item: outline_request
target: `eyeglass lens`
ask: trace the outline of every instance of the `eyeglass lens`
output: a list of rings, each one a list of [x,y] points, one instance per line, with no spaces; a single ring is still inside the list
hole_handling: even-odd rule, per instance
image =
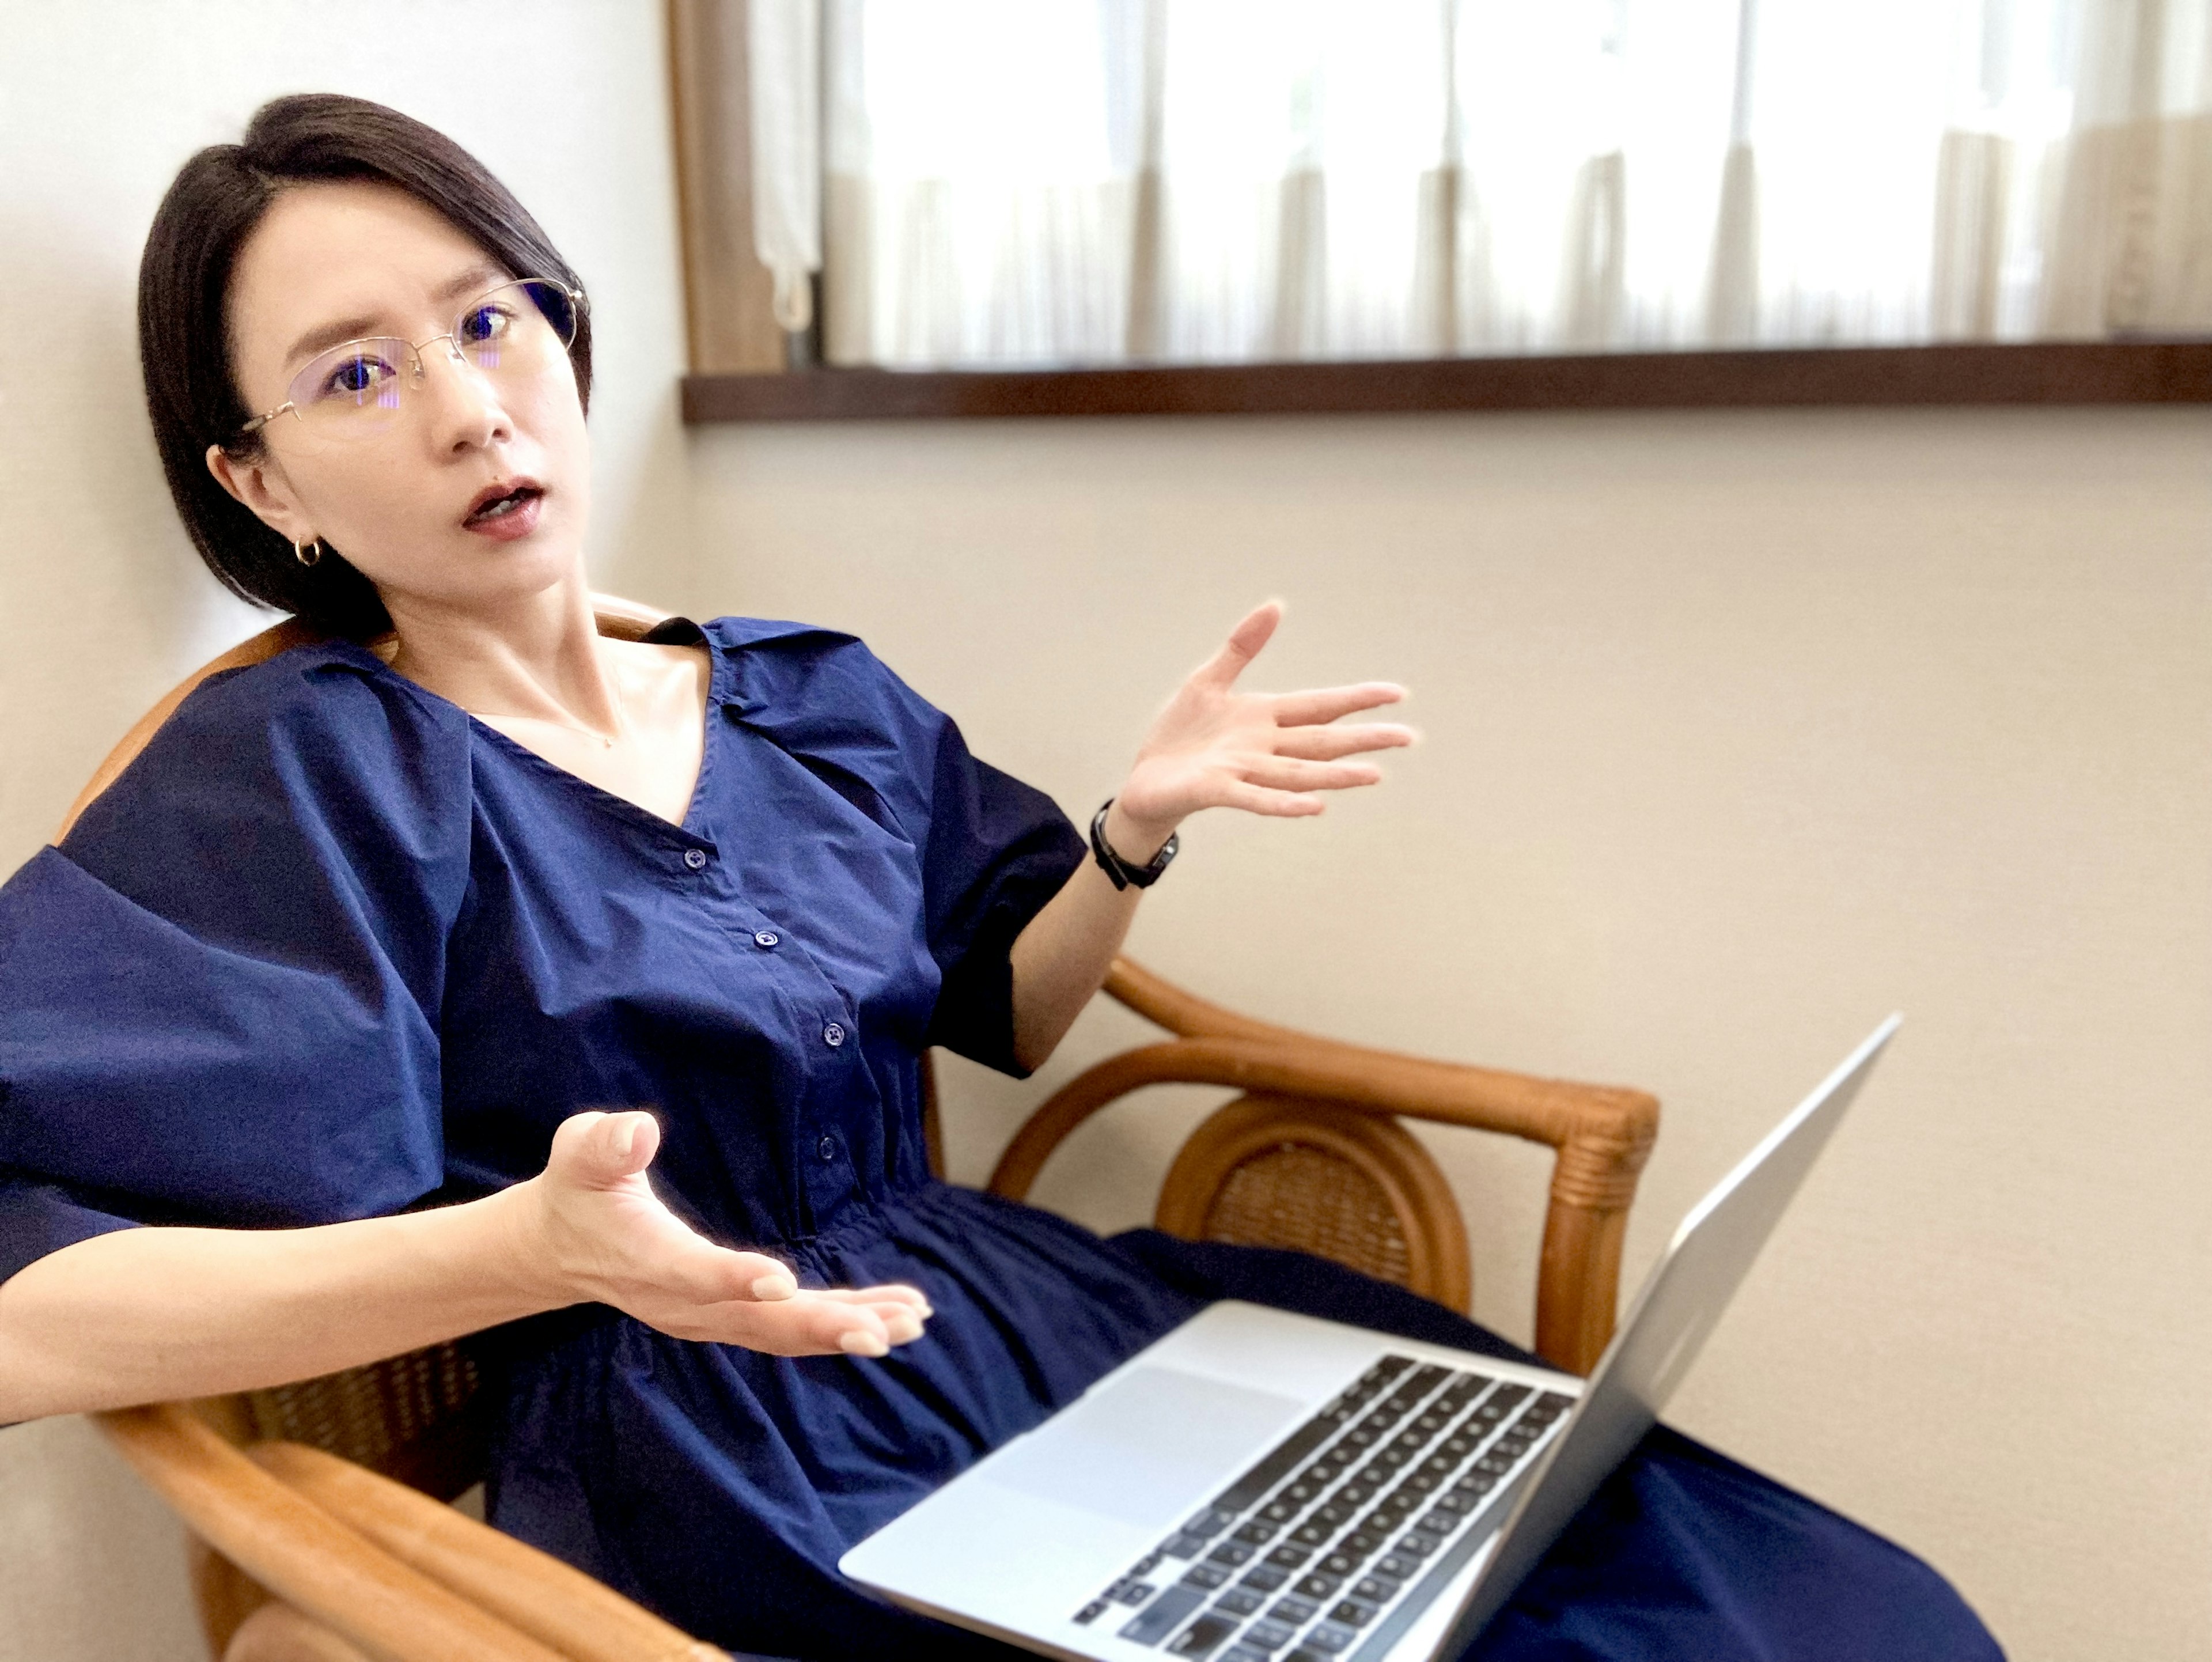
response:
[[[303,368],[290,384],[290,402],[303,423],[332,435],[375,430],[396,419],[408,395],[421,386],[421,357],[443,349],[457,353],[477,368],[501,378],[526,378],[543,372],[559,361],[576,333],[576,305],[564,289],[548,281],[523,279],[503,285],[472,301],[459,316],[449,336],[424,344],[420,356],[414,344],[394,337],[350,340],[317,356]]]

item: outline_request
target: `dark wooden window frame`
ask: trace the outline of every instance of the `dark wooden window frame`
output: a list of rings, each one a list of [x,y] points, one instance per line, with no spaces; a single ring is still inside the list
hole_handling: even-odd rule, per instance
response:
[[[2079,405],[2212,402],[2212,341],[1944,345],[1631,353],[1351,362],[1298,362],[1018,371],[928,371],[810,368],[776,373],[689,374],[682,386],[686,423],[922,418],[1391,413],[1435,411],[1808,406]]]
[[[1641,352],[1382,361],[1149,365],[1097,368],[911,372],[820,367],[793,350],[770,314],[771,280],[752,253],[744,63],[745,0],[666,0],[691,372],[682,382],[685,423],[1068,417],[1332,414],[1440,411],[1809,406],[2080,405],[2212,402],[2212,339]]]

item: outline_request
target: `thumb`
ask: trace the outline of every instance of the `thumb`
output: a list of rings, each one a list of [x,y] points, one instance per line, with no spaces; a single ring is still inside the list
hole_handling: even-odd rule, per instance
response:
[[[658,1152],[660,1130],[653,1117],[641,1111],[611,1113],[593,1111],[572,1117],[556,1130],[550,1166],[565,1166],[573,1180],[592,1185],[608,1185],[646,1170]]]
[[[1224,686],[1232,684],[1269,641],[1282,618],[1285,605],[1279,600],[1270,600],[1255,607],[1237,624],[1220,648],[1199,669],[1198,675]]]

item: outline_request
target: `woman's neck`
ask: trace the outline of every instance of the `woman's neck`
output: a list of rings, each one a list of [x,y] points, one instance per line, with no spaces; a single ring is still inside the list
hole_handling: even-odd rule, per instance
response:
[[[550,722],[615,743],[626,731],[624,706],[600,643],[590,594],[580,575],[495,609],[466,611],[404,597],[387,596],[398,645],[389,662],[395,671],[474,714]]]

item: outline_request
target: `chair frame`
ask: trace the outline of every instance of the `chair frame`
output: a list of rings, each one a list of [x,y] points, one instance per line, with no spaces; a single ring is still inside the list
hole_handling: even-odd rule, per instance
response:
[[[1572,1373],[1589,1373],[1610,1339],[1615,1321],[1621,1251],[1638,1180],[1657,1135],[1658,1101],[1647,1092],[1557,1081],[1408,1056],[1313,1036],[1237,1014],[1196,997],[1124,959],[1112,968],[1103,990],[1176,1037],[1106,1059],[1061,1088],[1015,1134],[989,1181],[993,1192],[1023,1200],[1050,1154],[1079,1125],[1129,1093],[1150,1084],[1185,1083],[1236,1087],[1257,1097],[1322,1104],[1387,1126],[1400,1117],[1513,1135],[1553,1148],[1555,1159],[1538,1274],[1534,1349],[1550,1363]],[[1160,1226],[1187,1234],[1211,1198],[1195,1187],[1220,1161],[1197,1157],[1180,1185],[1172,1171],[1161,1202]],[[1425,1155],[1398,1181],[1457,1220],[1456,1208]],[[1430,1296],[1465,1307],[1467,1275],[1463,1232],[1455,1275],[1448,1264]],[[1256,1125],[1215,1117],[1200,1135],[1254,1141]],[[1393,1181],[1374,1165],[1362,1164],[1388,1188]]]
[[[1229,1087],[1245,1093],[1212,1115],[1182,1148],[1164,1184],[1158,1222],[1175,1234],[1202,1236],[1215,1196],[1244,1160],[1291,1144],[1316,1148],[1352,1166],[1385,1196],[1406,1237],[1407,1286],[1464,1309],[1471,1282],[1464,1227],[1443,1176],[1400,1118],[1510,1134],[1556,1150],[1536,1291],[1536,1350],[1562,1369],[1587,1373],[1612,1335],[1626,1219],[1657,1129],[1657,1101],[1639,1091],[1544,1080],[1367,1049],[1261,1022],[1208,1003],[1122,958],[1108,975],[1104,991],[1173,1036],[1094,1065],[1056,1093],[1020,1128],[999,1160],[989,1189],[1022,1200],[1052,1154],[1080,1124],[1136,1089],[1164,1082]],[[724,1656],[571,1568],[441,1503],[470,1474],[432,1468],[470,1458],[450,1422],[403,1450],[389,1463],[409,1483],[295,1441],[256,1440],[256,1393],[104,1412],[93,1417],[112,1444],[191,1531],[193,1580],[211,1655],[226,1658],[242,1624],[272,1599],[297,1615],[292,1632],[313,1643],[284,1653],[393,1662],[707,1662]],[[321,637],[288,619],[209,662],[155,704],[100,764],[56,835],[58,843],[200,681]],[[666,614],[616,597],[593,596],[602,634],[640,639]],[[927,1129],[933,1170],[943,1167],[933,1091]]]

